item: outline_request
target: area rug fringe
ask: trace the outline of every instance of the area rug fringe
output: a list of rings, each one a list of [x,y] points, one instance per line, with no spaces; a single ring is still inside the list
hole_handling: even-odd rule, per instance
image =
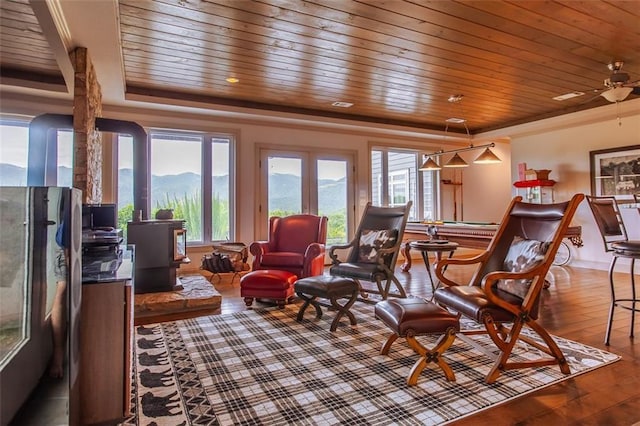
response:
[[[418,356],[399,338],[386,357],[378,353],[389,332],[383,324],[374,318],[372,305],[357,303],[353,309],[359,324],[351,327],[345,319],[334,334],[328,330],[334,312],[326,312],[320,321],[309,315],[301,322],[296,322],[297,305],[282,309],[262,309],[136,327],[132,400],[133,414],[123,425],[285,425],[331,425],[446,424],[616,361],[620,356],[559,337],[554,337],[570,364],[571,375],[564,376],[556,366],[506,372],[492,385],[485,384],[484,378],[493,363],[486,355],[458,339],[445,355],[456,375],[456,382],[447,382],[441,371],[431,365],[423,371],[415,387],[406,386],[406,376]],[[539,356],[537,349],[521,349],[514,355],[523,359]],[[474,336],[479,345],[490,346],[487,336]]]

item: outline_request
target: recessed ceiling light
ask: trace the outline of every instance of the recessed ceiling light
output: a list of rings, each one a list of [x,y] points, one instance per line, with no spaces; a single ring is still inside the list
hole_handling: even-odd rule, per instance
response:
[[[577,92],[572,92],[557,96],[551,98],[558,101],[562,101],[577,97],[582,96],[586,93],[582,92],[579,92],[575,91]]]
[[[230,77],[226,78],[226,80],[228,83],[232,83],[232,84],[240,82],[239,81],[239,79],[235,77]]]
[[[449,123],[461,124],[466,122],[466,120],[462,118],[451,117],[451,118],[446,119],[445,121]]]
[[[332,103],[332,106],[337,107],[344,108],[348,108],[353,106],[355,104],[347,102],[342,102],[338,101]]]

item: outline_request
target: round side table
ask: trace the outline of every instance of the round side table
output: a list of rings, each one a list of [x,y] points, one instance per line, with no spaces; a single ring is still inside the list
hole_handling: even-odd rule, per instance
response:
[[[450,242],[446,240],[425,240],[423,241],[414,241],[409,243],[410,249],[419,250],[423,258],[430,281],[433,293],[437,289],[439,282],[436,285],[431,271],[432,267],[428,257],[428,252],[433,252],[435,255],[435,262],[441,259],[443,253],[448,253],[448,258],[452,257],[454,251],[458,248],[459,244],[454,242]]]

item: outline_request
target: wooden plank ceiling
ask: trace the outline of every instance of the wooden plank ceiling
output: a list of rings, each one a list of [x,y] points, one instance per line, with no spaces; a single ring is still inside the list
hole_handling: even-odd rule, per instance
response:
[[[448,117],[466,118],[471,134],[608,104],[599,95],[610,72],[606,64],[622,59],[631,85],[640,79],[640,8],[637,1],[529,1],[279,0],[118,0],[121,37],[126,95],[149,95],[161,104],[188,99],[214,105],[238,106],[442,130]],[[1,71],[22,69],[47,75],[55,71],[31,16],[23,10],[29,1],[1,1]],[[552,100],[554,96],[576,91],[585,92],[582,96],[563,101]],[[446,100],[453,94],[464,94],[462,102],[451,103]],[[350,109],[333,106],[335,102],[352,103]],[[451,130],[462,131],[463,127],[453,124]],[[240,80],[236,84],[225,81],[231,77]],[[637,98],[638,88],[626,99]]]

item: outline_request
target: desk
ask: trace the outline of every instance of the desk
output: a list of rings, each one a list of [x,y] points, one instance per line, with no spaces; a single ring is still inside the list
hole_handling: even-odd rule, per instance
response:
[[[405,272],[409,271],[412,265],[410,253],[411,248],[409,244],[411,241],[424,240],[427,235],[427,230],[428,226],[434,226],[439,238],[458,243],[460,247],[479,249],[483,250],[487,248],[499,226],[498,224],[483,223],[447,222],[431,224],[427,224],[420,222],[408,222],[406,226],[403,241],[402,252],[405,258],[405,262],[401,266],[401,270]],[[583,243],[581,236],[581,226],[570,226],[567,230],[565,237],[569,239],[575,247],[581,247]]]

